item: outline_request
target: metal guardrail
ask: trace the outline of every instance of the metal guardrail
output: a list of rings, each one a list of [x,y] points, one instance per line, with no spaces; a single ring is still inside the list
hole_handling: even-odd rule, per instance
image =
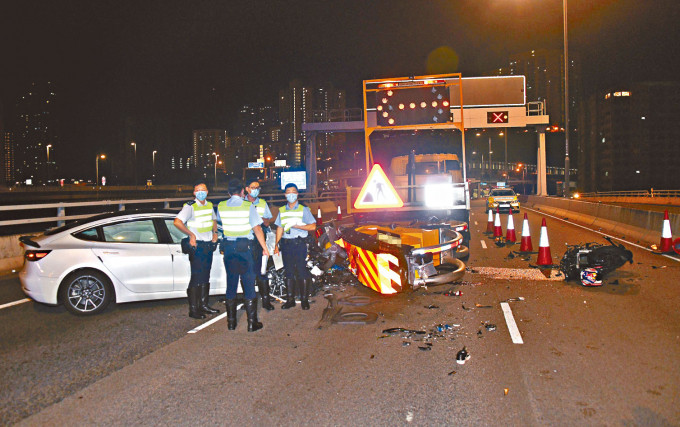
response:
[[[593,192],[587,193],[581,193],[580,197],[586,198],[599,197],[649,197],[653,198],[658,197],[680,197],[680,190],[659,190],[652,189],[648,190],[628,191]]]
[[[160,204],[158,208],[180,210],[182,206],[171,206],[175,204],[180,204],[186,202],[188,198],[160,198],[158,199],[144,199],[114,200],[79,202],[64,202],[37,204],[29,204],[0,206],[0,213],[5,212],[19,211],[23,212],[50,209],[56,210],[56,216],[30,216],[20,219],[0,220],[0,227],[56,222],[59,227],[66,222],[90,217],[103,212],[94,212],[86,214],[79,214],[67,215],[67,209],[95,207],[112,207],[108,212],[125,210],[127,205],[144,204]],[[345,201],[346,191],[327,191],[318,196],[300,197],[300,201],[304,202],[337,201]],[[260,195],[270,204],[284,204],[286,199],[282,193]]]

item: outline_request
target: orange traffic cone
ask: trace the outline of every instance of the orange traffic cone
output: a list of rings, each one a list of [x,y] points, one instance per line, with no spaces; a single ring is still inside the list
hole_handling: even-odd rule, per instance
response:
[[[549,245],[546,221],[543,217],[541,228],[540,235],[538,256],[537,265],[552,265],[552,258]]]
[[[672,239],[672,235],[669,218],[668,212],[666,209],[664,212],[664,217],[662,230],[662,234],[660,242],[659,249],[662,252],[671,252],[673,249]]]
[[[488,220],[487,225],[486,234],[492,234],[494,230],[494,220],[493,216],[492,209],[489,209],[488,212]]]
[[[500,220],[500,214],[498,208],[496,214],[495,218],[494,225],[493,237],[502,237],[502,233],[503,234],[501,225]]]
[[[516,235],[514,225],[514,220],[511,212],[508,217],[508,222],[506,234],[506,242],[513,243],[517,242],[516,241]]]
[[[522,231],[522,235],[520,247],[520,252],[532,252],[533,248],[531,239],[529,226],[527,213],[525,213],[524,216]]]
[[[322,224],[322,217],[321,210],[322,209],[318,208],[316,224],[317,226],[321,226]]]
[[[338,205],[337,212],[337,221],[342,220],[342,214],[340,205]]]

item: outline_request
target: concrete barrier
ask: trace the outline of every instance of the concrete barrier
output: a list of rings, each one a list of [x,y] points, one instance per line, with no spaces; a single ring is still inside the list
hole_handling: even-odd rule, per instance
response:
[[[524,202],[526,206],[554,216],[581,224],[602,232],[646,245],[659,243],[661,234],[664,216],[663,212],[655,212],[635,209],[612,205],[578,200],[553,197],[527,196]],[[680,232],[680,215],[674,214],[669,214],[671,227],[676,233]]]

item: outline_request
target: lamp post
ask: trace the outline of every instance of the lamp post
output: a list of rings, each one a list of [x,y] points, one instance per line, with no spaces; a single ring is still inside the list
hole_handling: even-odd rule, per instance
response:
[[[570,185],[570,174],[569,170],[570,166],[569,151],[569,97],[568,80],[569,82],[568,73],[568,37],[567,4],[567,0],[563,0],[564,44],[564,56],[565,92],[564,96],[565,108],[565,174],[564,183],[565,181],[564,197],[568,197]]]
[[[99,160],[102,159],[102,160],[106,159],[106,155],[105,154],[101,154],[96,156],[96,176],[95,185],[99,185],[99,175],[98,171],[99,165]]]
[[[154,150],[152,153],[152,178],[155,178],[155,171],[156,173],[155,166],[155,156],[157,152],[157,150]]]
[[[49,167],[50,161],[50,149],[52,146],[53,145],[49,144],[46,146],[47,154],[46,174],[47,176],[47,183],[49,186],[50,165]]]
[[[220,155],[214,152],[212,153],[215,157],[214,174],[214,186],[216,189],[217,185],[217,160],[219,156]]]
[[[134,161],[133,165],[134,171],[134,185],[138,184],[137,183],[137,163],[136,159],[137,145],[135,142],[131,142],[131,144],[130,145],[134,147]]]

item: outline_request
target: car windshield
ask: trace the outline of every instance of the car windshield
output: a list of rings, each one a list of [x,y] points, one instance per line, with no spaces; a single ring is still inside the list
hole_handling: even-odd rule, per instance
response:
[[[513,190],[493,190],[491,196],[515,196],[515,194]]]

